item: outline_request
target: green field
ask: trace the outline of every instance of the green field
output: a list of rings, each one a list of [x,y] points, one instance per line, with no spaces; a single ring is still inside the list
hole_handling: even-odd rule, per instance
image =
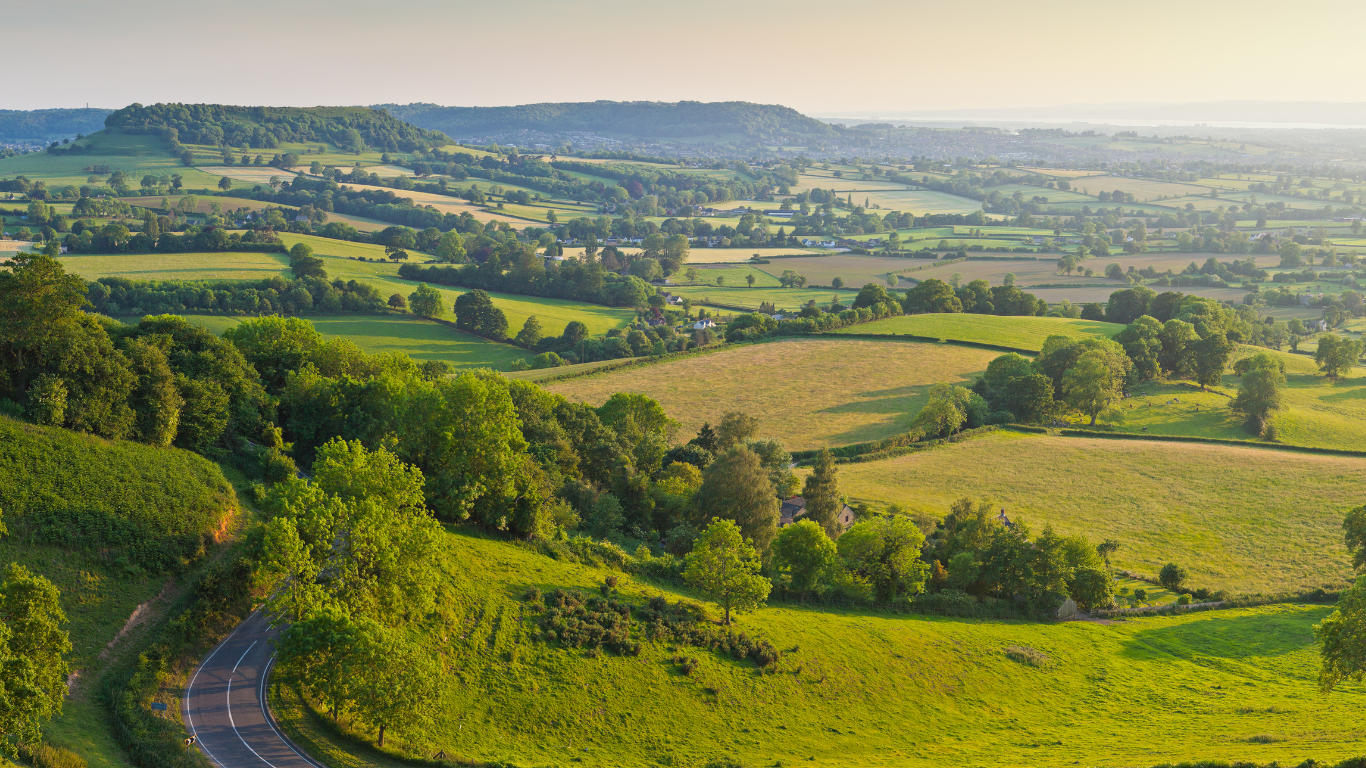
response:
[[[1202,759],[1266,761],[1336,760],[1361,752],[1363,686],[1350,684],[1328,698],[1316,692],[1317,655],[1310,630],[1330,609],[1288,605],[1106,622],[1031,623],[942,619],[777,605],[740,617],[737,629],[769,640],[784,652],[777,674],[758,674],[753,665],[685,646],[646,642],[639,657],[591,656],[533,639],[531,612],[518,598],[528,587],[596,589],[608,572],[538,555],[460,530],[448,537],[451,598],[442,608],[444,625],[428,642],[445,657],[450,683],[431,727],[392,731],[387,748],[428,756],[439,749],[459,759],[529,765],[698,766],[726,756],[746,766],[1071,766],[1133,766]],[[276,711],[290,733],[331,765],[393,765],[397,762],[358,757],[354,743],[333,741],[288,691],[275,689]],[[618,574],[621,595],[635,602],[659,594],[674,600],[679,593]],[[1041,668],[1007,658],[1008,647],[1027,647],[1046,657]],[[697,671],[684,676],[670,660],[678,654],[699,659]]]
[[[691,436],[705,421],[715,425],[726,411],[740,410],[761,418],[761,434],[782,440],[790,450],[803,450],[886,438],[907,430],[913,417],[926,402],[930,385],[946,382],[969,385],[998,353],[957,346],[894,341],[825,338],[792,338],[735,348],[551,383],[546,388],[575,400],[599,405],[616,392],[639,392],[655,398],[682,426],[680,435]]]
[[[1113,561],[1119,567],[1154,575],[1164,563],[1175,561],[1190,570],[1192,585],[1240,592],[1279,592],[1343,583],[1350,575],[1340,526],[1345,510],[1361,504],[1361,488],[1366,479],[1366,459],[1320,456],[1268,449],[1165,442],[1039,436],[1002,432],[894,459],[840,466],[840,489],[853,497],[943,516],[954,499],[965,496],[993,501],[1037,530],[1049,522],[1062,533],[1117,539],[1123,544]]]
[[[779,311],[796,312],[812,300],[823,309],[828,309],[833,299],[838,297],[843,306],[848,307],[857,295],[857,291],[832,289],[794,288],[789,289],[775,288],[742,288],[680,285],[667,288],[672,293],[689,298],[693,303],[726,307],[734,307],[749,311],[757,311],[762,303],[773,303]]]
[[[288,276],[289,257],[284,254],[217,252],[213,253],[63,255],[60,260],[67,270],[91,281],[104,277],[124,277],[136,280],[261,280],[282,274]]]
[[[440,360],[457,367],[485,367],[505,369],[513,363],[531,357],[528,353],[512,345],[493,342],[463,332],[449,326],[409,315],[309,315],[301,318],[313,324],[324,338],[346,338],[368,354],[388,352],[406,354],[419,361]],[[185,315],[189,322],[206,328],[217,334],[241,322],[245,318],[217,315]],[[118,318],[131,325],[141,318]]]
[[[848,327],[834,332],[849,334],[904,334],[933,337],[948,340],[981,342],[1039,351],[1048,335],[1063,335],[1075,338],[1110,337],[1123,330],[1123,326],[1110,323],[1063,318],[1039,317],[1012,317],[957,313],[953,314],[924,314],[899,316]]]
[[[809,283],[816,285],[831,285],[834,278],[841,278],[845,286],[856,290],[869,282],[886,285],[887,274],[927,264],[927,260],[891,257],[836,254],[827,257],[774,260],[759,267],[775,276],[789,269],[807,277]]]
[[[148,174],[160,175],[181,174],[185,188],[191,189],[216,188],[218,177],[184,165],[172,154],[159,137],[115,134],[100,130],[77,143],[92,149],[76,154],[55,156],[40,152],[0,159],[0,178],[11,178],[17,175],[24,175],[33,180],[44,180],[50,187],[64,185],[80,186],[88,184],[89,173],[82,169],[105,164],[112,170],[122,170],[130,176],[130,186],[136,187],[142,176]]]

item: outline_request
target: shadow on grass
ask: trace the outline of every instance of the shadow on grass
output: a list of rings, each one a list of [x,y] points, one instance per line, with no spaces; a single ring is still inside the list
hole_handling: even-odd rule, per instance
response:
[[[1123,657],[1135,660],[1195,659],[1201,657],[1239,661],[1257,658],[1280,656],[1314,646],[1313,626],[1329,614],[1333,608],[1325,607],[1271,614],[1223,615],[1219,611],[1198,615],[1198,619],[1176,623],[1167,618],[1152,619],[1155,625],[1139,631],[1126,643],[1121,653]]]

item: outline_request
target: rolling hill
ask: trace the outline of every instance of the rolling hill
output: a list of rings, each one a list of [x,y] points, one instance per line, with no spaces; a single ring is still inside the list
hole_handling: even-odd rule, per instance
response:
[[[628,102],[596,101],[580,103],[547,103],[500,107],[454,107],[420,103],[404,105],[386,104],[374,107],[418,126],[441,131],[455,138],[483,138],[523,131],[560,135],[587,133],[682,139],[742,135],[746,138],[766,140],[813,136],[834,136],[837,129],[786,107],[742,102]]]

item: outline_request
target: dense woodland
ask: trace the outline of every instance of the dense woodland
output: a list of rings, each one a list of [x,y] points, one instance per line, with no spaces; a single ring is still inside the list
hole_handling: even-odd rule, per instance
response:
[[[438,131],[423,130],[381,111],[361,107],[311,108],[246,107],[208,104],[134,104],[111,113],[105,120],[105,126],[127,133],[159,135],[174,142],[274,149],[281,142],[327,142],[358,153],[368,147],[392,151],[405,151],[443,145],[449,141]]]

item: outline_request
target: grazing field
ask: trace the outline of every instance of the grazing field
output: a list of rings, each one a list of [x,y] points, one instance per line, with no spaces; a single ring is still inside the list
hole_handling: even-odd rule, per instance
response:
[[[1108,176],[1089,176],[1072,182],[1073,189],[1085,189],[1092,197],[1102,191],[1109,192],[1119,191],[1133,194],[1138,201],[1154,200],[1160,197],[1172,198],[1193,195],[1209,195],[1209,188],[1200,185]]]
[[[66,269],[89,280],[116,276],[139,280],[260,280],[288,273],[288,256],[284,254],[258,253],[214,252],[215,253],[65,255],[59,258]]]
[[[0,159],[0,178],[12,178],[18,175],[45,182],[49,187],[66,185],[77,186],[91,184],[86,167],[106,165],[112,170],[122,170],[130,176],[131,183],[136,184],[144,174],[168,176],[178,173],[187,189],[216,188],[218,177],[195,168],[185,166],[170,151],[159,137],[116,134],[100,131],[76,142],[86,151],[75,154],[54,156],[43,152],[36,152]],[[109,177],[101,173],[100,184]]]
[[[425,755],[439,750],[465,760],[529,765],[700,766],[725,757],[747,766],[1072,766],[1131,766],[1206,759],[1297,764],[1306,757],[1332,762],[1360,752],[1363,687],[1352,683],[1330,697],[1316,691],[1317,656],[1311,630],[1330,608],[1288,605],[1103,622],[1036,623],[956,620],[775,604],[739,618],[736,629],[768,640],[784,651],[777,674],[757,674],[752,664],[686,646],[644,641],[640,656],[594,655],[533,639],[532,609],[518,598],[532,585],[543,591],[563,587],[592,592],[611,574],[623,598],[637,603],[657,594],[673,600],[685,595],[622,574],[548,558],[458,529],[447,537],[452,635],[429,641],[453,671],[434,722],[424,729],[393,728],[389,746]],[[337,739],[284,688],[274,689],[275,711],[290,734],[331,765],[391,765],[360,757],[353,743]],[[698,659],[698,668],[685,676],[670,659],[679,655]],[[1037,667],[1006,656],[1011,647],[1033,651]]]
[[[726,287],[685,285],[669,287],[669,292],[689,298],[693,303],[738,308],[748,311],[757,311],[763,302],[773,303],[779,311],[798,311],[811,300],[823,309],[827,309],[837,296],[843,306],[850,306],[858,293],[847,289],[839,290],[828,288],[805,288],[799,289],[730,287],[729,282]],[[701,279],[706,280],[706,272],[702,272]]]
[[[749,287],[747,278],[754,277],[753,288],[779,288],[781,284],[778,278],[760,267],[746,264],[699,264],[684,268],[683,274],[674,274],[669,281],[680,286],[707,285],[716,285],[718,279],[724,280],[724,286]],[[689,268],[697,270],[697,280],[692,282],[688,281],[686,274]]]
[[[287,255],[279,254],[192,253],[179,254],[71,255],[60,259],[69,270],[88,279],[110,276],[121,276],[142,280],[207,280],[226,279],[259,280],[275,276],[291,277]],[[515,334],[530,315],[537,316],[547,334],[559,334],[570,321],[577,320],[586,324],[591,334],[600,335],[613,328],[624,328],[636,317],[633,310],[559,299],[492,293],[493,302],[508,318],[510,336]],[[382,246],[340,241],[301,235],[285,234],[280,238],[288,247],[298,242],[309,243],[324,260],[329,279],[357,280],[375,285],[385,297],[396,292],[406,297],[416,290],[418,283],[397,277],[398,262],[356,261],[351,256],[372,259],[384,256]],[[454,299],[466,289],[434,285],[443,297],[447,311],[444,319],[452,319]],[[425,262],[426,256],[410,254],[410,261]]]
[[[716,263],[732,263],[749,262],[752,256],[757,254],[765,258],[782,255],[803,254],[820,255],[820,251],[800,248],[691,248],[685,266]],[[563,254],[567,257],[581,257],[584,251],[583,247],[566,247]],[[637,254],[642,252],[641,248],[616,246],[622,253]]]
[[[859,334],[904,334],[935,337],[947,340],[982,342],[1039,351],[1048,335],[1064,335],[1074,338],[1111,337],[1123,329],[1121,325],[1102,322],[1063,318],[1037,317],[1008,317],[959,313],[904,315],[840,329],[834,333]]]
[[[1324,456],[1269,449],[1166,442],[1057,437],[1000,432],[893,459],[840,466],[840,489],[853,497],[943,516],[954,499],[967,495],[1003,506],[1012,520],[1023,520],[1035,531],[1050,523],[1061,533],[1120,540],[1122,546],[1113,559],[1119,567],[1155,575],[1164,563],[1176,561],[1191,572],[1191,585],[1242,592],[1280,592],[1343,583],[1352,575],[1342,540],[1342,518],[1347,510],[1361,503],[1361,488],[1366,479],[1366,459]]]
[[[409,315],[307,315],[300,318],[313,324],[324,338],[345,338],[367,353],[398,353],[408,355],[419,361],[440,360],[460,368],[485,367],[504,370],[516,361],[530,359],[530,353],[512,345],[494,342],[465,333],[449,326]],[[248,318],[217,315],[184,315],[189,322],[219,334]],[[139,322],[140,317],[119,317],[122,322],[133,324]]]
[[[978,201],[942,192],[904,188],[898,189],[890,188],[875,191],[860,189],[842,192],[842,196],[853,195],[856,204],[861,205],[864,197],[871,203],[880,205],[886,209],[913,213],[917,214],[954,213],[968,214],[982,209],[982,204]]]
[[[653,397],[683,426],[679,435],[691,435],[705,422],[716,424],[725,411],[740,410],[761,418],[760,434],[782,440],[790,450],[801,450],[881,439],[903,432],[926,401],[930,386],[942,382],[969,385],[997,353],[956,346],[894,341],[817,339],[799,338],[755,344],[551,383],[546,389],[597,406],[616,392],[639,392]]]
[[[1285,408],[1272,416],[1279,442],[1293,445],[1366,451],[1366,368],[1357,368],[1341,380],[1333,382],[1320,373],[1310,357],[1243,346],[1240,355],[1266,352],[1279,358],[1286,366]],[[1201,436],[1240,439],[1254,439],[1243,426],[1243,419],[1233,414],[1229,406],[1239,387],[1240,379],[1229,372],[1216,392],[1202,392],[1188,383],[1162,385],[1148,384],[1139,387],[1122,406],[1123,421],[1113,427],[1119,431]]]
[[[926,260],[892,257],[837,254],[829,256],[810,258],[773,260],[759,268],[775,276],[781,275],[783,271],[790,270],[807,277],[809,283],[815,285],[831,285],[835,277],[842,279],[845,287],[857,290],[867,283],[878,283],[886,285],[887,274],[917,267],[930,262]]]
[[[244,198],[213,196],[196,196],[195,212],[202,214],[211,213],[213,203],[219,204],[224,211],[232,211],[241,208],[246,208],[250,210],[261,210],[272,206],[272,204],[261,201]],[[123,197],[122,200],[132,206],[149,208],[159,210],[164,199],[173,207],[177,207],[184,195],[153,195],[138,197]]]

